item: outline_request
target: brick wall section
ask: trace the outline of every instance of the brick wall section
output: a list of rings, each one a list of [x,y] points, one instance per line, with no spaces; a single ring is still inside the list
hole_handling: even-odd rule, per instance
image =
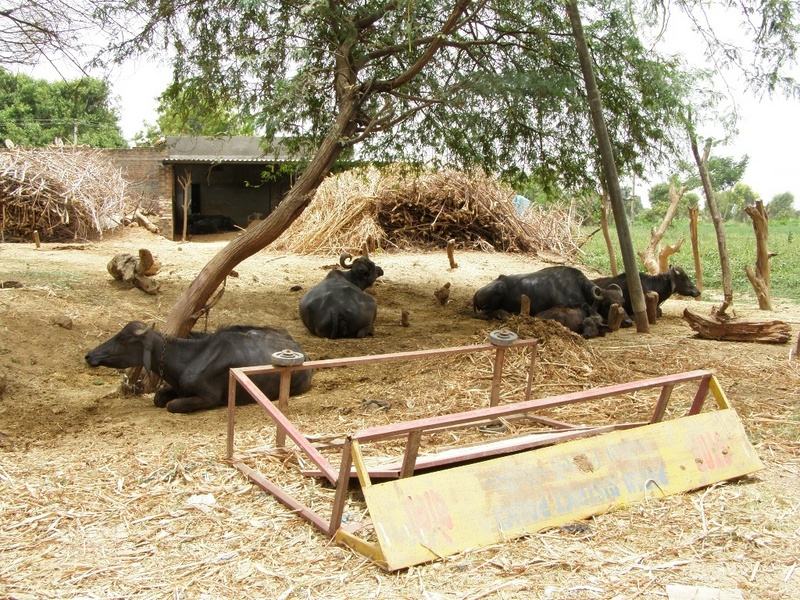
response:
[[[172,229],[173,169],[171,165],[165,165],[161,162],[168,156],[165,148],[139,147],[126,149],[107,149],[103,150],[113,164],[120,168],[123,177],[127,183],[126,194],[130,204],[140,206],[145,213],[158,216],[156,220],[163,235],[171,237]]]

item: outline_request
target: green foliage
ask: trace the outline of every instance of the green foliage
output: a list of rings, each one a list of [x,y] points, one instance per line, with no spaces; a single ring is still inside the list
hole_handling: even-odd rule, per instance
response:
[[[464,0],[455,3],[427,0],[411,2],[297,3],[286,0],[229,2],[209,0],[187,3],[165,0],[154,9],[150,0],[133,0],[104,8],[110,23],[115,6],[149,18],[133,45],[146,50],[167,39],[174,54],[175,85],[168,90],[161,131],[231,132],[229,125],[253,127],[268,138],[287,138],[299,157],[310,157],[338,121],[349,97],[358,107],[338,142],[343,149],[359,144],[359,158],[386,161],[430,162],[465,168],[477,167],[503,175],[533,175],[544,190],[595,188],[599,171],[583,82],[563,4],[497,0],[473,6]],[[585,26],[619,169],[635,173],[675,153],[676,145],[683,142],[682,116],[695,78],[675,61],[658,56],[640,43],[626,2],[598,3]],[[123,45],[117,49],[121,57],[136,48]]]
[[[768,216],[772,220],[797,218],[799,212],[793,208],[794,196],[789,192],[784,192],[773,197],[766,207]]]
[[[196,87],[172,83],[159,97],[158,116],[156,125],[146,124],[146,129],[135,136],[135,145],[152,145],[165,136],[172,135],[213,136],[255,135],[254,118],[240,111],[229,98],[219,98],[213,95],[198,94]]]
[[[770,291],[773,298],[784,298],[800,302],[800,280],[796,273],[796,265],[800,263],[800,238],[797,234],[800,223],[797,219],[778,222],[769,221],[769,251],[777,253],[770,261],[771,268]],[[738,303],[757,304],[752,287],[746,277],[744,265],[755,265],[756,247],[752,223],[728,222],[725,227],[734,294],[734,306]],[[715,230],[711,221],[701,220],[698,226],[698,236],[705,289],[718,296],[722,296],[721,270]],[[694,264],[689,237],[689,225],[687,219],[672,222],[663,241],[673,243],[683,235],[687,240],[678,254],[671,256],[673,264],[679,264],[695,279]],[[610,273],[610,263],[602,235],[596,234],[582,247],[581,262],[604,273]],[[635,221],[630,228],[634,249],[640,251],[646,247],[650,237],[650,224]],[[612,234],[615,244],[618,264],[622,265],[616,237]],[[584,233],[591,233],[588,227]]]
[[[710,156],[707,167],[714,191],[724,191],[731,190],[737,183],[741,181],[749,161],[749,157],[745,155],[738,162],[732,157],[720,157]]]
[[[716,194],[717,203],[721,218],[726,221],[735,220],[740,221],[744,221],[746,217],[744,210],[745,206],[753,205],[759,197],[748,185],[741,183],[736,183],[732,190],[723,191]]]
[[[101,148],[106,147],[128,147],[119,127],[117,110],[111,105],[110,90],[107,82],[87,77],[71,81],[63,81],[52,83],[20,74],[14,75],[0,68],[0,138],[9,139],[17,145],[31,147],[42,147],[53,143],[57,137],[65,142]]]

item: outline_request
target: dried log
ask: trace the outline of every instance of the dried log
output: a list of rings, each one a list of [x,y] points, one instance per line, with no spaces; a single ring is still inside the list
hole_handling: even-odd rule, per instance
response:
[[[134,212],[134,220],[141,226],[145,228],[152,233],[157,234],[159,233],[159,228],[154,224],[137,208]]]
[[[161,266],[147,249],[140,249],[138,258],[126,253],[116,254],[107,265],[108,272],[117,280],[130,283],[148,294],[154,295],[158,293],[159,285],[148,276],[157,273]]]
[[[711,317],[701,316],[685,308],[683,318],[701,338],[725,341],[737,341],[771,343],[787,343],[791,336],[789,324],[779,320],[761,322],[749,321],[724,321]]]

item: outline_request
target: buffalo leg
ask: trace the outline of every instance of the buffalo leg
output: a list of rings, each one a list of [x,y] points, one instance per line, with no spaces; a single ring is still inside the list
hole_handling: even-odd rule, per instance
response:
[[[197,396],[176,398],[168,402],[166,405],[168,412],[175,413],[188,413],[203,410],[216,408],[220,406],[219,402],[215,399],[204,398]]]
[[[166,387],[158,390],[154,395],[154,405],[158,407],[163,408],[173,399],[177,398],[177,393],[174,389],[170,387]]]

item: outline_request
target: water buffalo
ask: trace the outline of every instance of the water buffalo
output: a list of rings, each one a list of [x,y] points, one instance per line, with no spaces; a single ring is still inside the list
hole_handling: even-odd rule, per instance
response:
[[[544,320],[553,320],[560,323],[565,327],[587,339],[603,336],[612,330],[603,322],[603,317],[593,308],[589,305],[585,303],[578,307],[555,307],[535,314],[533,317]]]
[[[521,306],[521,295],[526,295],[530,300],[530,314],[533,315],[557,306],[576,307],[586,303],[593,307],[602,314],[608,314],[608,307],[614,303],[622,304],[623,300],[622,291],[618,286],[605,289],[593,283],[577,268],[566,266],[553,266],[528,274],[502,275],[476,292],[473,298],[474,311],[492,317],[499,311],[519,314]]]
[[[187,221],[187,233],[194,235],[213,234],[218,232],[233,231],[238,230],[235,221],[230,217],[222,215],[208,215],[195,213],[188,216]]]
[[[211,334],[195,334],[186,339],[167,336],[140,322],[132,321],[114,336],[86,354],[86,362],[93,367],[102,366],[119,369],[143,366],[147,372],[154,371],[170,386],[157,391],[154,397],[155,405],[176,413],[185,413],[214,408],[228,404],[229,368],[272,364],[272,353],[288,350],[302,352],[300,346],[285,330],[237,325],[221,329]],[[272,401],[279,396],[279,374],[253,375],[252,380]],[[297,395],[309,389],[312,375],[311,369],[292,372],[289,395]],[[236,399],[237,404],[252,402],[252,398],[239,387]]]
[[[654,275],[646,273],[639,273],[643,291],[646,295],[650,291],[658,292],[658,301],[659,307],[657,313],[658,317],[662,315],[660,305],[673,294],[695,297],[699,297],[701,293],[683,269],[677,266],[671,266],[668,271]],[[622,289],[625,299],[623,307],[629,315],[633,315],[633,311],[626,279],[626,274],[622,273],[614,277],[607,277],[599,278],[592,280],[596,285],[605,288],[611,285],[617,285]]]
[[[307,292],[300,300],[299,309],[301,320],[312,334],[332,339],[347,337],[361,338],[374,333],[374,322],[377,312],[377,304],[374,298],[363,291],[374,283],[376,279],[384,274],[382,269],[366,257],[359,257],[353,260],[351,254],[345,253],[340,256],[340,264],[345,271],[335,270],[330,271],[323,280]]]

